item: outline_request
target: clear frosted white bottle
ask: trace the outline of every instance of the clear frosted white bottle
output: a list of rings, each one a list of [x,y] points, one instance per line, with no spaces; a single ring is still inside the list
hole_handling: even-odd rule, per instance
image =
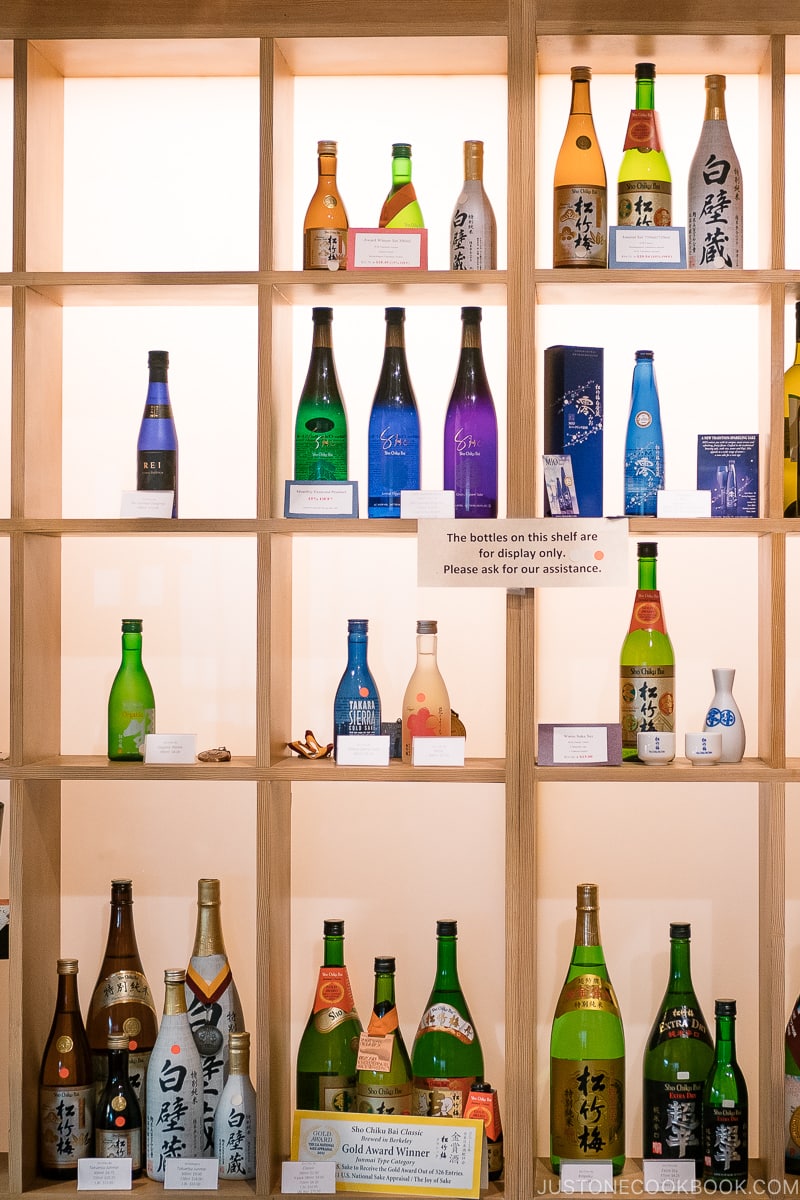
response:
[[[741,713],[731,691],[736,670],[732,668],[712,668],[715,692],[706,714],[703,730],[715,730],[722,734],[721,762],[739,762],[743,758],[746,741],[745,729]]]
[[[146,1091],[146,1168],[148,1177],[161,1182],[165,1177],[166,1162],[171,1158],[198,1158],[203,1156],[204,1137],[203,1120],[203,1075],[201,1058],[193,1037],[186,1010],[184,969],[169,969],[165,971],[165,992],[164,1011],[160,1028],[147,1068]]]
[[[442,736],[447,737],[451,736],[452,721],[449,695],[437,664],[437,621],[423,621],[417,621],[417,658],[416,665],[405,691],[402,712],[402,761],[409,764],[412,760],[412,745],[414,737]]]
[[[493,210],[483,185],[483,141],[471,140],[464,143],[464,167],[465,179],[451,218],[450,254],[450,266],[452,270],[479,270],[496,269],[496,222]]]
[[[250,1035],[246,1032],[234,1032],[229,1035],[229,1074],[217,1105],[214,1122],[214,1139],[219,1166],[219,1177],[229,1179],[254,1179],[256,1172],[256,1094],[249,1076]]]
[[[709,75],[705,77],[706,97],[705,116],[697,148],[690,167],[688,181],[687,258],[689,268],[710,269],[740,269],[743,265],[743,195],[741,171],[728,128],[725,106],[725,75]]]

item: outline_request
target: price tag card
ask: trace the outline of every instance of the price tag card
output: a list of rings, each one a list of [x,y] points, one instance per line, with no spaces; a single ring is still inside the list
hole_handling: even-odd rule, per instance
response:
[[[683,1159],[643,1159],[644,1192],[693,1193],[696,1175],[694,1160]]]
[[[359,1039],[356,1067],[357,1070],[364,1070],[386,1072],[390,1071],[394,1042],[394,1035],[371,1036],[367,1033],[361,1032]]]
[[[287,480],[285,484],[284,517],[303,518],[326,517],[324,518],[359,517],[358,481],[324,482]]]
[[[677,269],[686,269],[685,229],[681,227],[633,226],[611,226],[609,230],[609,268],[644,269],[648,268]]]
[[[337,737],[336,762],[340,765],[370,765],[387,766],[389,761],[390,741],[389,735],[353,735],[343,736]]]
[[[347,270],[366,269],[379,270],[402,269],[427,269],[427,229],[350,228],[348,232]]]
[[[596,723],[580,725],[541,723],[538,727],[538,765],[620,765],[622,761],[621,727],[619,723],[602,724]]]
[[[711,516],[711,494],[710,490],[672,489],[660,489],[657,493],[657,517],[683,517],[702,518]]]
[[[145,746],[144,759],[145,763],[172,763],[181,764],[194,763],[196,759],[196,748],[197,734],[148,734],[145,738]]]
[[[561,1160],[559,1192],[567,1194],[588,1192],[594,1194],[601,1192],[613,1192],[613,1169],[611,1160],[603,1160],[588,1162],[581,1160]]]
[[[306,1162],[332,1161],[336,1163],[336,1191],[342,1191],[463,1197],[479,1198],[485,1129],[483,1120],[459,1118],[386,1117],[373,1114],[325,1113],[297,1110],[294,1115],[291,1150],[292,1158]]]
[[[412,739],[412,766],[464,766],[465,756],[465,736],[457,737],[416,737]]]
[[[306,1162],[284,1161],[282,1165],[281,1193],[300,1194],[334,1194],[336,1190],[336,1165],[334,1161]]]
[[[218,1181],[219,1165],[216,1158],[187,1158],[183,1159],[166,1159],[164,1186],[165,1190],[218,1190]]]
[[[83,1158],[78,1160],[77,1190],[107,1191],[132,1189],[132,1158]]]
[[[400,506],[401,518],[434,518],[438,517],[453,519],[455,510],[455,491],[418,490],[420,491],[400,491]]]
[[[174,491],[123,491],[121,501],[120,517],[171,518],[174,500]]]

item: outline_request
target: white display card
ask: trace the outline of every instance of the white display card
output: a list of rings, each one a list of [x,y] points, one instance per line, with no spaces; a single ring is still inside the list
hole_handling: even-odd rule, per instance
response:
[[[688,1194],[693,1193],[696,1176],[694,1159],[643,1159],[643,1173],[644,1189],[646,1193],[661,1192]]]
[[[132,1190],[132,1158],[83,1158],[78,1160],[77,1189],[103,1191]]]
[[[216,1158],[166,1159],[164,1186],[165,1190],[218,1190],[219,1165]]]
[[[390,740],[389,735],[340,735],[337,739],[336,757],[335,762],[340,765],[360,766],[365,765],[385,766],[389,764]]]
[[[400,491],[400,510],[401,518],[446,518],[453,519],[455,514],[455,491],[446,490],[421,490],[417,491]]]
[[[676,517],[707,518],[711,516],[711,492],[707,490],[687,489],[683,490],[673,489],[660,489],[657,493],[657,517]]]
[[[159,763],[190,764],[196,761],[197,734],[165,734],[148,734],[145,738],[144,763]]]
[[[282,1166],[281,1189],[282,1193],[297,1194],[334,1194],[336,1189],[336,1165],[335,1161],[309,1162],[283,1161]]]
[[[325,482],[286,480],[285,484],[284,507],[284,517],[307,518],[321,517],[325,518],[358,517],[359,513],[358,488],[358,481]]]
[[[120,516],[124,518],[172,518],[174,491],[149,491],[123,491],[121,498]]]
[[[449,737],[424,737],[412,739],[412,766],[464,766],[465,756],[465,736],[451,736]]]
[[[614,1192],[612,1160],[601,1160],[589,1162],[582,1160],[570,1160],[562,1159],[560,1166],[560,1192],[564,1194]]]

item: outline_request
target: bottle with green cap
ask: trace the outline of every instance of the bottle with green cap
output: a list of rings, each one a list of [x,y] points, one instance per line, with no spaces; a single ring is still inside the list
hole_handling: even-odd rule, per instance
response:
[[[122,619],[122,659],[110,691],[108,703],[108,756],[109,760],[132,761],[143,761],[145,736],[156,731],[154,693],[142,660],[142,619]]]
[[[296,1108],[321,1111],[354,1111],[356,1106],[357,1052],[362,1026],[355,1005],[343,953],[344,935],[344,920],[326,918],[323,929],[324,961],[320,969],[312,1008],[299,1044],[296,1067]]]
[[[737,1061],[735,1043],[736,1000],[730,999],[717,999],[715,1003],[716,1041],[713,1062],[703,1092],[703,1122],[705,1157],[705,1179],[721,1186],[720,1190],[734,1190],[735,1185],[746,1182],[748,1171],[748,1097],[745,1079]]]
[[[674,653],[666,627],[656,577],[657,543],[641,541],[638,545],[638,584],[628,632],[623,642],[620,657],[620,719],[622,730],[622,756],[624,760],[637,760],[637,733],[642,732],[666,732],[674,730]]]
[[[407,143],[394,143],[392,147],[392,185],[381,210],[378,227],[403,228],[424,228],[424,221],[411,178],[411,146]]]

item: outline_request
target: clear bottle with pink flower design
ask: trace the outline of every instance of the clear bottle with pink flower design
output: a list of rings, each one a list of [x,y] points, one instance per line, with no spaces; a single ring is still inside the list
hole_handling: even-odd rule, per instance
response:
[[[417,663],[406,689],[403,702],[402,733],[402,760],[406,763],[412,762],[412,745],[414,737],[451,736],[451,710],[448,692],[437,663],[437,621],[421,620],[417,623]]]

